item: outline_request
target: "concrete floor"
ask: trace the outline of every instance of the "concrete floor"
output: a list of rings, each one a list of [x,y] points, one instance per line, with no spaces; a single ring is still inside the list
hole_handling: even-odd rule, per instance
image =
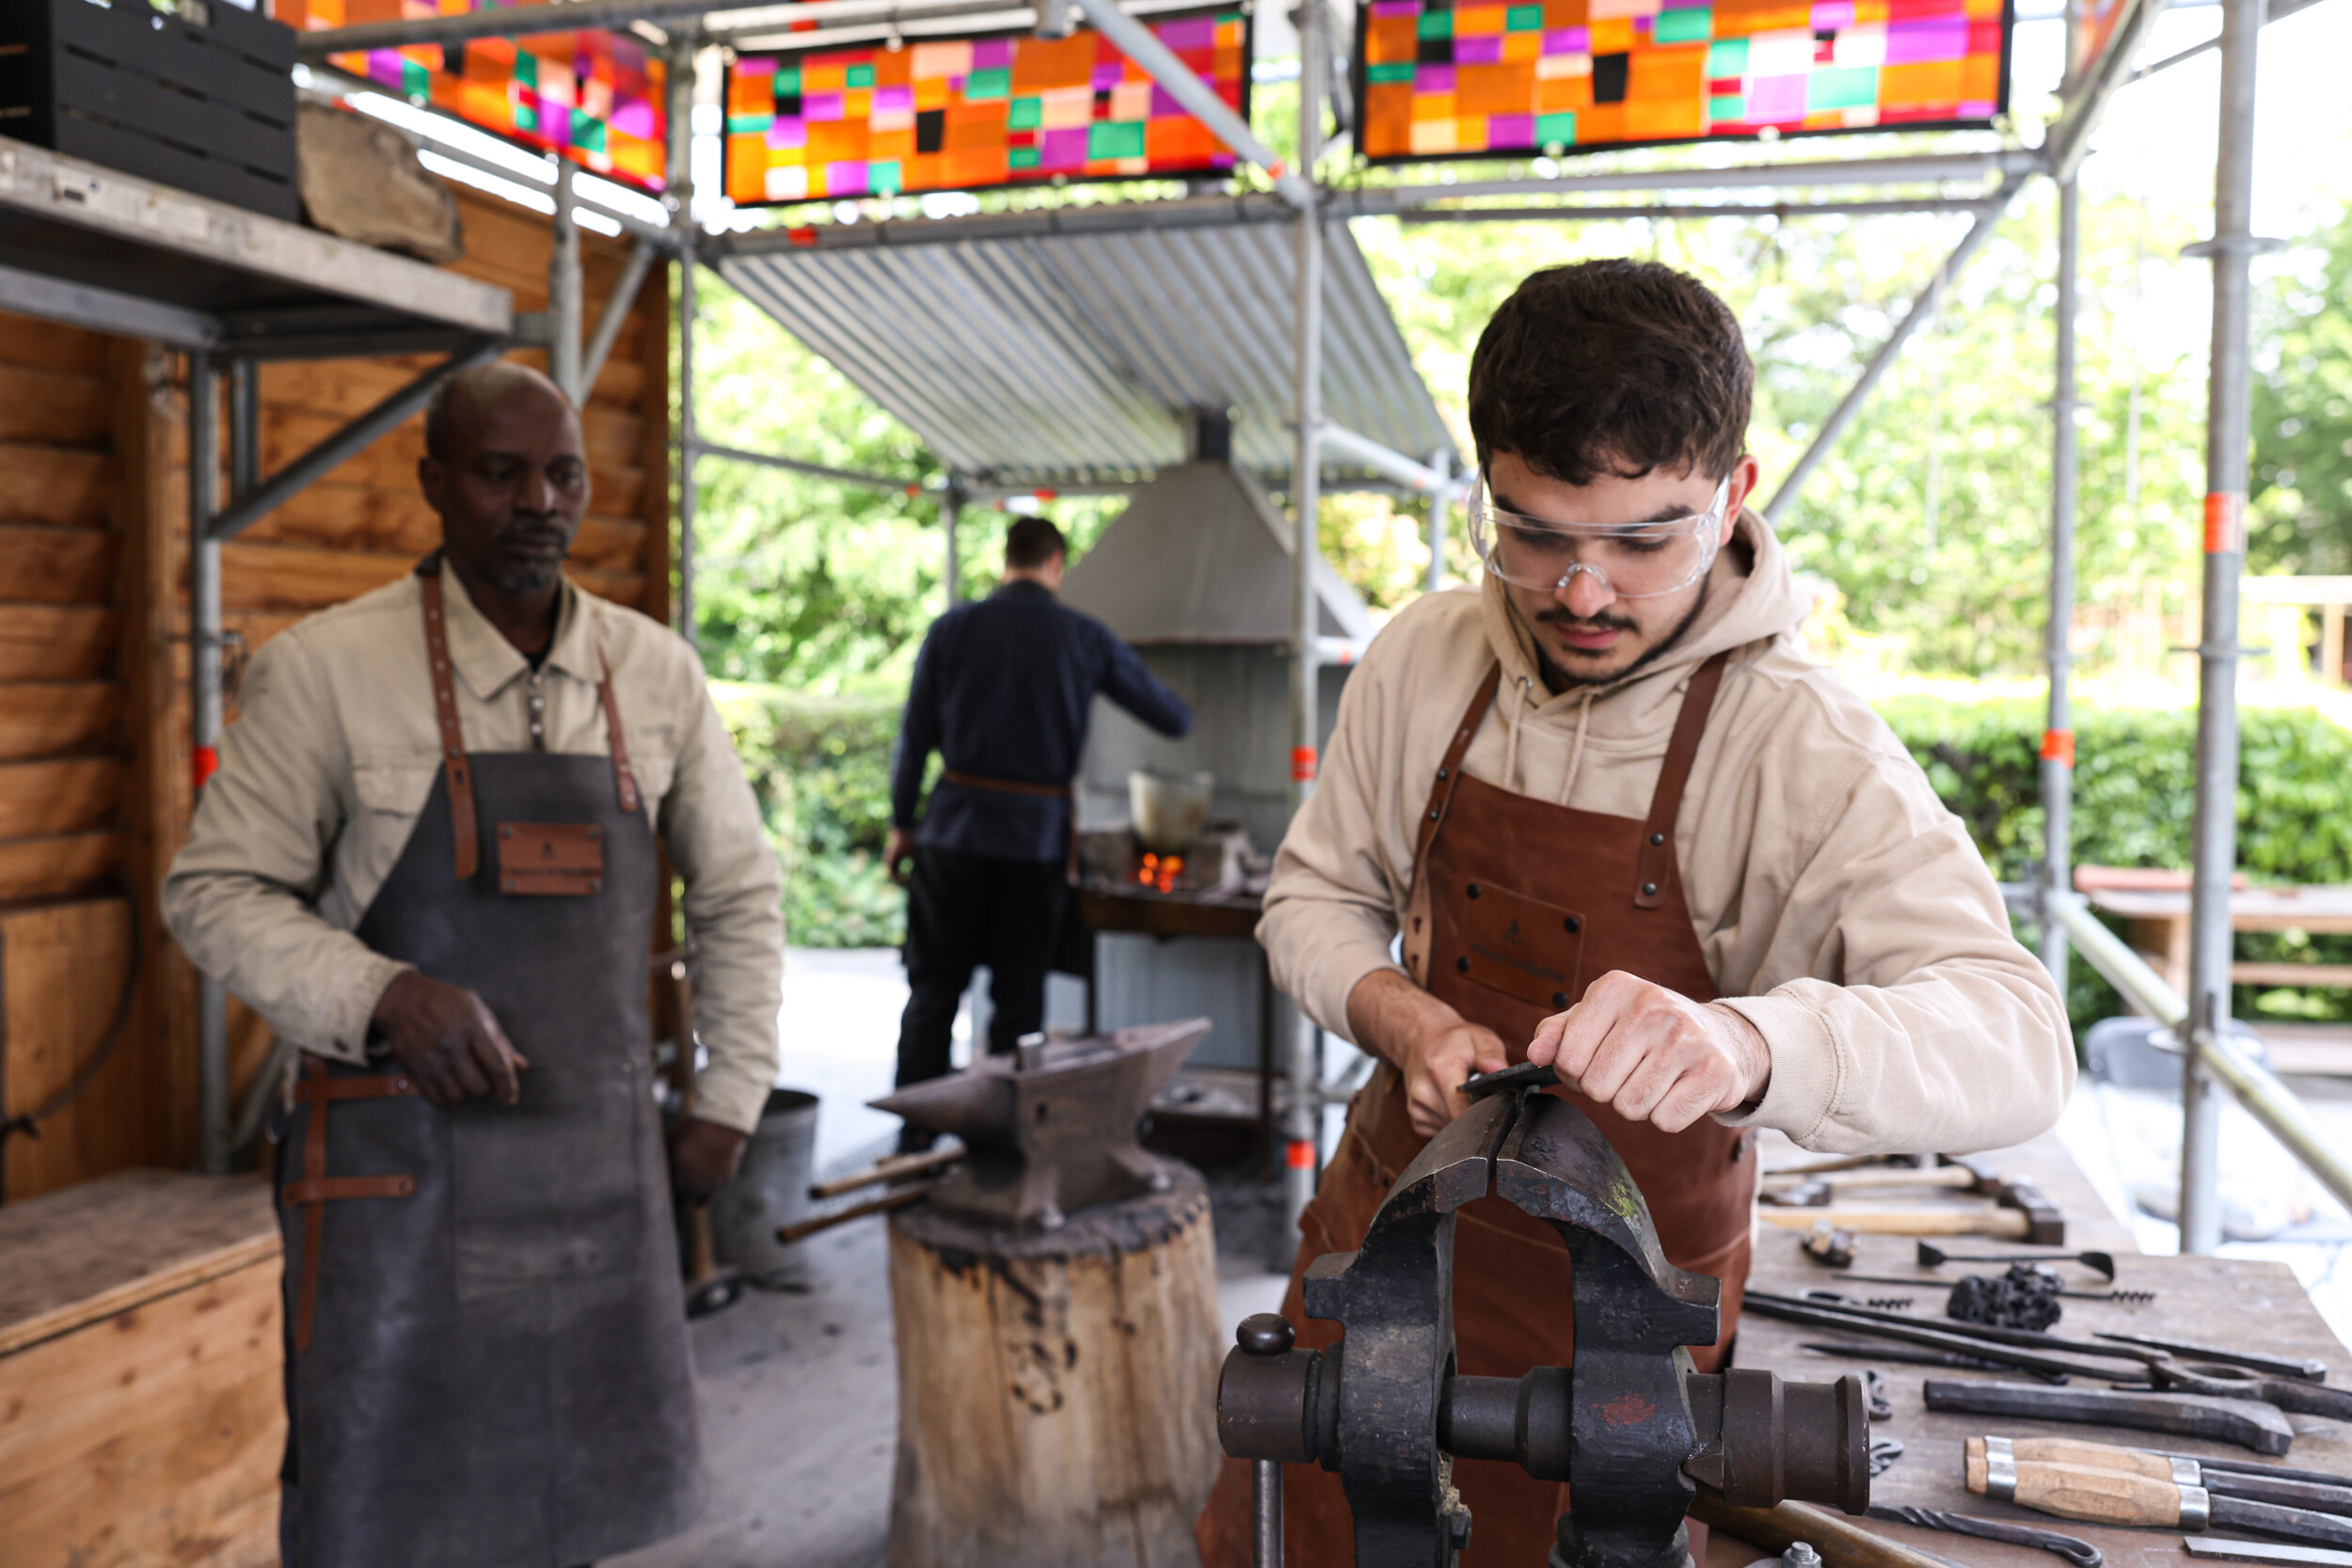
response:
[[[696,1528],[674,1541],[609,1562],[604,1568],[883,1568],[897,1432],[897,1386],[883,1225],[878,1218],[854,1222],[811,1239],[805,1293],[752,1292],[729,1308],[691,1325],[709,1491]],[[793,951],[785,982],[783,1084],[820,1094],[817,1166],[827,1175],[857,1168],[886,1149],[898,1121],[863,1106],[891,1087],[898,1016],[907,992],[895,951]],[[1229,1328],[1244,1316],[1278,1306],[1285,1280],[1263,1262],[1278,1250],[1279,1198],[1271,1188],[1215,1179],[1211,1196],[1219,1245],[1220,1299]],[[959,1020],[959,1060],[963,1056],[969,1022]]]

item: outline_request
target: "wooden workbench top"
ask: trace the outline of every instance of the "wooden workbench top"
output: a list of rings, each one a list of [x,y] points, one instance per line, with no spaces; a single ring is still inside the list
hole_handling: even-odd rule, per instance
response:
[[[275,1255],[281,1247],[266,1182],[251,1177],[202,1177],[176,1171],[135,1168],[0,1209],[0,1355],[6,1355],[143,1301],[206,1282]]]
[[[2028,1382],[2026,1375],[1922,1368],[1893,1362],[1849,1361],[1801,1350],[1801,1341],[1860,1338],[1749,1315],[1741,1318],[1735,1365],[1773,1370],[1788,1380],[1821,1380],[1874,1365],[1883,1377],[1894,1418],[1872,1426],[1873,1436],[1894,1436],[1905,1445],[1905,1455],[1873,1483],[1873,1500],[2020,1521],[2093,1541],[2113,1568],[2177,1568],[2189,1562],[2180,1531],[2105,1528],[2059,1520],[1967,1493],[1963,1480],[1962,1441],[1970,1435],[2060,1436],[2313,1468],[2352,1477],[2352,1425],[2296,1415],[2287,1416],[2297,1434],[2291,1453],[2275,1459],[2190,1438],[2099,1427],[1928,1413],[1922,1388],[1927,1378]],[[2327,1361],[2331,1385],[2352,1385],[2352,1354],[2333,1336],[2286,1265],[2250,1260],[2145,1256],[2131,1251],[2128,1233],[2099,1206],[2087,1181],[2052,1138],[1988,1158],[2007,1175],[2032,1175],[2067,1213],[2070,1248],[2101,1248],[2117,1254],[2119,1288],[2155,1291],[2153,1302],[2137,1306],[2069,1299],[2055,1332],[2077,1338],[2110,1330]],[[1972,1568],[2063,1568],[2063,1560],[2046,1552],[1865,1519],[1862,1526]],[[1757,1241],[1751,1287],[1791,1296],[1810,1288],[1836,1288],[1836,1273],[1803,1254],[1798,1233],[1761,1228]],[[1946,1287],[1915,1264],[1915,1242],[1904,1237],[1863,1237],[1851,1273],[1921,1278],[1913,1311],[1926,1324],[1941,1318]],[[2026,1251],[2010,1243],[1953,1240],[1947,1251]],[[1903,1286],[1853,1285],[1844,1293],[1879,1297],[1905,1295]],[[2061,1271],[2095,1290],[2098,1277],[2077,1265]],[[1945,1281],[1963,1272],[1998,1272],[1994,1265],[1968,1271],[1947,1264],[1940,1273]],[[1710,1568],[1732,1560],[1718,1547],[1709,1551]]]

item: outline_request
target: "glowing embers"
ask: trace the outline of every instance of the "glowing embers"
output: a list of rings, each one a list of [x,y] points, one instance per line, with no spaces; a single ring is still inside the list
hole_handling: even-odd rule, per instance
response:
[[[1452,4],[1450,0],[1371,0],[1363,8],[1357,48],[1365,155],[1374,163],[1566,151],[1587,147],[1882,128],[1988,124],[2007,106],[2008,0],[1552,0],[1518,5]]]
[[[1185,866],[1185,857],[1181,854],[1161,854],[1146,851],[1141,854],[1135,876],[1137,884],[1163,894],[1173,893]]]
[[[334,69],[373,82],[387,92],[445,111],[483,129],[563,156],[598,174],[653,191],[664,186],[666,137],[665,65],[629,34],[585,29],[331,55]],[[276,19],[300,29],[313,30],[482,9],[493,0],[272,0]]]
[[[1061,40],[1013,34],[913,41],[897,50],[875,46],[739,55],[729,70],[726,86],[725,187],[737,204],[753,204],[1014,184],[1057,179],[1123,179],[1229,170],[1235,156],[1121,53],[1089,29],[1079,29]],[[1225,8],[1152,18],[1153,34],[1246,119],[1248,112],[1249,21],[1240,9]]]

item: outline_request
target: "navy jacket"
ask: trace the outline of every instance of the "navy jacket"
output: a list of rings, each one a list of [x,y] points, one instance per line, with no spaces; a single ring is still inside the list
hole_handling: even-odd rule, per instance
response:
[[[1100,691],[1154,730],[1175,738],[1188,734],[1193,719],[1188,705],[1150,673],[1136,654],[1101,623],[1058,602],[1041,583],[1015,579],[982,599],[954,607],[933,624],[919,653],[893,764],[893,825],[913,827],[929,753],[937,749],[947,769],[978,777],[1060,788],[1077,774],[1095,695]],[[963,786],[943,779],[934,789],[916,839],[922,847],[1012,860],[1059,862],[1067,854],[1070,805],[1062,800]]]

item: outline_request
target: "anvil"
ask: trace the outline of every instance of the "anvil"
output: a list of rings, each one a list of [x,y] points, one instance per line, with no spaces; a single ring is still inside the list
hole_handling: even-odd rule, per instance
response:
[[[984,1055],[966,1070],[908,1086],[869,1105],[900,1116],[912,1126],[958,1136],[967,1156],[931,1189],[928,1205],[944,1215],[991,1228],[1030,1230],[1057,1228],[1080,1209],[1166,1188],[1168,1178],[1137,1141],[1148,1106],[1212,1025],[1199,1018],[1061,1040],[1026,1043],[1013,1055]]]

